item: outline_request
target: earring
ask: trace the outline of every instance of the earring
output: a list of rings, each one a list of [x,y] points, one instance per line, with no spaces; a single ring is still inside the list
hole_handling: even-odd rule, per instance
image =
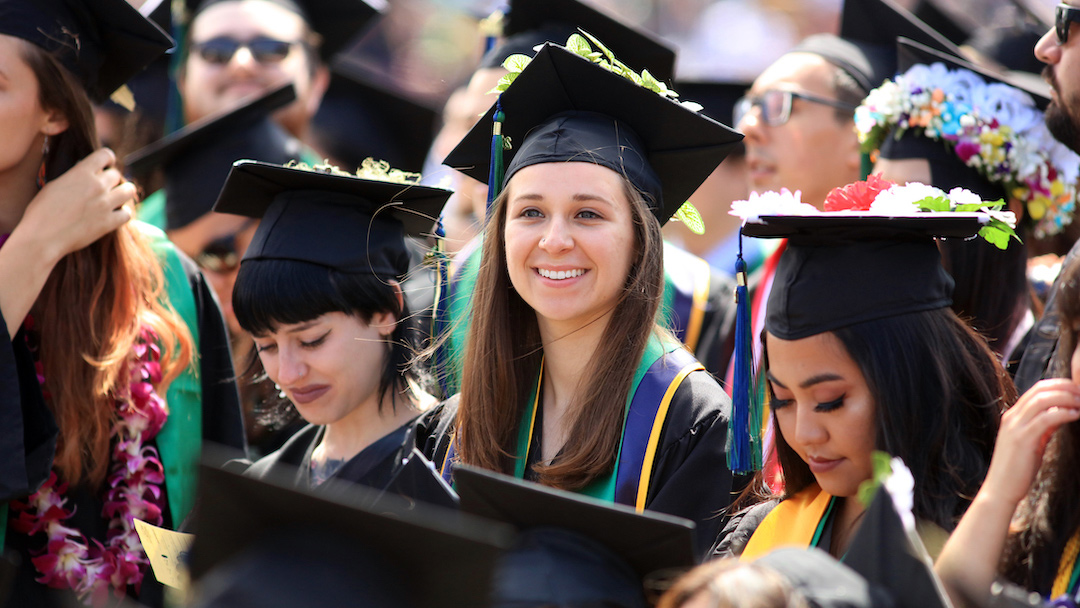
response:
[[[36,184],[39,190],[44,187],[46,180],[46,160],[49,149],[49,136],[45,134],[45,139],[43,145],[42,156],[42,160],[37,177]]]

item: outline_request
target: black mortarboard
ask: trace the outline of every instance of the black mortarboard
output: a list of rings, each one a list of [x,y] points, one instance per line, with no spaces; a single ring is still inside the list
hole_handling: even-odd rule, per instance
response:
[[[409,270],[409,255],[403,240],[404,235],[421,236],[429,234],[450,192],[442,189],[283,166],[253,161],[238,161],[233,166],[214,208],[216,212],[229,213],[262,219],[244,256],[243,260],[282,259],[313,263],[351,273],[368,273],[387,278],[401,277]]]
[[[388,80],[369,73],[350,55],[338,55],[333,64],[330,84],[310,125],[311,135],[318,147],[345,168],[353,170],[359,167],[364,159],[369,157],[383,160],[402,170],[417,172],[421,171],[433,138],[438,112],[376,82]]]
[[[173,46],[173,40],[152,22],[145,18],[125,0],[0,0],[0,33],[24,39],[54,54],[66,68],[76,75],[93,101],[101,102],[133,76]]]
[[[237,160],[252,158],[275,163],[285,163],[298,157],[300,153],[300,144],[272,121],[271,112],[295,100],[295,91],[291,83],[268,92],[247,98],[236,107],[192,123],[137,151],[125,158],[125,163],[133,173],[141,174],[160,166],[163,170],[165,179],[167,229],[180,228],[211,211],[233,163]]]
[[[694,566],[693,534],[695,527],[692,521],[655,512],[637,512],[631,508],[528,482],[474,467],[459,465],[454,467],[454,481],[461,500],[461,509],[468,513],[511,524],[521,530],[551,528],[561,528],[591,539],[625,560],[640,578],[662,569]]]
[[[459,513],[381,498],[377,507],[370,506],[378,493],[354,484],[328,481],[329,486],[315,494],[296,489],[289,479],[263,481],[205,466],[200,469],[198,506],[190,568],[193,581],[210,581],[222,572],[226,575],[207,590],[220,598],[214,606],[273,606],[362,604],[366,606],[487,606],[491,574],[499,552],[510,545],[514,532],[507,526]],[[331,571],[334,576],[319,576],[317,585],[305,580],[321,570]]]
[[[745,236],[788,238],[787,246],[778,263],[766,311],[765,328],[772,335],[785,340],[796,340],[862,322],[909,313],[945,308],[950,305],[954,282],[942,266],[934,237],[967,238],[974,236],[989,218],[984,215],[971,213],[942,213],[899,217],[863,217],[841,214],[793,216],[762,216],[759,223],[747,221],[742,230]]]
[[[1044,65],[1032,51],[1039,40],[1047,30],[1039,25],[1028,21],[1021,21],[997,26],[980,28],[967,40],[966,45],[1005,68],[1009,70],[1038,74],[1042,71]]]
[[[914,545],[904,525],[891,495],[885,488],[881,486],[867,507],[858,530],[849,545],[843,561],[872,584],[886,591],[892,598],[896,608],[943,608],[951,605],[947,600],[943,589],[933,571],[932,565],[920,541],[918,546]]]
[[[319,49],[320,57],[327,63],[337,53],[347,48],[348,44],[371,24],[375,18],[381,15],[380,8],[363,0],[265,0],[299,14],[322,40]],[[213,5],[237,0],[186,0],[192,20],[201,12]],[[379,2],[380,7],[386,3]]]
[[[814,608],[893,608],[894,604],[889,596],[881,589],[873,585],[852,569],[816,547],[802,548],[789,547],[775,550],[754,561],[755,566],[764,566],[780,574],[800,596],[806,599],[808,604]]]
[[[752,82],[742,81],[723,82],[719,81],[677,81],[673,87],[680,95],[680,99],[696,102],[703,106],[701,114],[723,124],[734,123],[734,106],[739,99],[746,95],[747,90],[752,86]],[[741,143],[733,150],[732,154],[740,154],[744,152],[744,147]]]
[[[502,154],[507,167],[504,184],[521,167],[548,162],[581,161],[602,165],[623,175],[644,194],[652,210],[663,225],[743,138],[741,134],[556,45],[547,44],[498,99],[505,116],[501,131],[514,145]],[[492,122],[496,109],[494,105],[443,162],[482,182],[488,183]]]
[[[840,68],[851,76],[868,92],[896,74],[897,64],[895,41],[899,37],[905,37],[939,48],[955,55],[961,55],[960,48],[892,0],[845,0],[841,20],[839,36],[828,34],[817,34],[806,38],[790,52],[807,52],[819,55]]]
[[[503,32],[504,40],[482,58],[481,68],[499,67],[507,57],[513,54],[534,55],[534,48],[548,42],[564,44],[571,35],[580,29],[598,38],[623,62],[637,72],[646,69],[657,79],[669,83],[673,80],[676,55],[674,49],[651,33],[620,21],[578,0],[510,0],[508,13],[504,18]]]
[[[460,502],[458,495],[443,479],[432,463],[418,449],[413,448],[409,456],[394,475],[384,490],[385,494],[400,497],[406,500],[414,500],[441,507],[454,509],[458,507]]]
[[[912,11],[914,15],[935,31],[941,34],[951,42],[958,46],[964,44],[971,34],[970,28],[960,22],[945,10],[939,7],[935,0],[919,0]]]

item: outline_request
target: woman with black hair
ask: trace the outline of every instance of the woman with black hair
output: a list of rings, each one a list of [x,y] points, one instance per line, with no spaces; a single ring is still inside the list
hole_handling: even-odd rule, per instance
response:
[[[449,191],[418,186],[404,174],[373,163],[365,163],[367,180],[331,169],[309,169],[244,161],[234,165],[215,210],[263,218],[240,266],[233,294],[234,309],[240,325],[254,337],[258,358],[283,399],[279,407],[297,413],[310,424],[272,453],[253,464],[248,473],[259,478],[295,466],[297,486],[314,488],[332,477],[383,489],[412,448],[413,421],[431,401],[409,364],[415,346],[401,284],[410,266],[403,235],[428,233]],[[388,181],[396,175],[405,181]]]
[[[790,237],[779,264],[765,319],[765,375],[784,487],[777,501],[763,502],[731,520],[713,554],[755,557],[783,545],[817,546],[841,558],[859,525],[864,508],[857,498],[861,484],[874,477],[873,452],[882,451],[903,460],[914,478],[913,512],[930,553],[935,554],[964,512],[986,473],[1001,413],[1016,399],[1013,385],[984,340],[949,310],[953,281],[943,269],[933,236],[971,237],[991,218],[983,214],[916,213],[918,201],[945,208],[980,201],[969,192],[945,193],[920,184],[901,186],[873,178],[831,192],[825,206],[841,213],[777,216],[763,207],[769,195],[750,201],[752,215],[766,216],[744,223],[744,235]],[[850,211],[854,209],[877,217],[863,219]],[[778,199],[797,195],[771,193]]]

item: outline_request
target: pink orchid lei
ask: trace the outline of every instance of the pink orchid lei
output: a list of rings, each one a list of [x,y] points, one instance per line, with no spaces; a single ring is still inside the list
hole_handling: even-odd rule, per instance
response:
[[[27,535],[45,534],[48,542],[30,559],[41,575],[36,581],[54,588],[70,588],[87,604],[101,605],[108,600],[110,588],[117,597],[125,597],[128,585],[139,589],[148,561],[134,526],[135,517],[156,525],[162,524],[161,485],[164,481],[163,467],[156,449],[146,443],[160,431],[167,417],[166,404],[153,387],[161,381],[161,353],[153,331],[145,327],[133,349],[134,360],[131,365],[129,393],[116,398],[117,415],[113,421],[110,464],[102,513],[109,521],[105,544],[95,539],[89,543],[80,531],[64,524],[75,512],[65,508],[68,483],[60,482],[54,470],[45,484],[25,501],[12,501],[11,528]]]

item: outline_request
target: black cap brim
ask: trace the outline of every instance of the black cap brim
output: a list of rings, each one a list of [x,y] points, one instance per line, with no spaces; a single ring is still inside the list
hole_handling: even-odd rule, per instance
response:
[[[596,541],[624,560],[642,577],[659,570],[692,566],[695,561],[693,543],[694,523],[688,520],[654,512],[639,513],[625,506],[603,502],[469,466],[459,465],[454,468],[454,481],[461,499],[461,507],[464,512],[511,524],[519,529],[562,528]]]
[[[569,111],[592,112],[609,116],[631,128],[643,142],[645,158],[662,183],[663,207],[654,211],[661,223],[666,222],[723,160],[742,141],[742,134],[722,124],[690,110],[603,68],[559,46],[547,44],[500,97],[500,103],[505,115],[502,132],[511,139],[513,148],[504,152],[504,162],[509,165],[530,131],[555,115]],[[493,105],[443,162],[484,183],[488,182],[492,120],[496,109]]]
[[[293,488],[291,479],[257,480],[204,465],[200,470],[198,507],[190,568],[193,580],[198,581],[219,566],[260,541],[305,526],[317,525],[353,542],[355,553],[376,559],[391,579],[371,582],[403,588],[410,596],[401,606],[486,606],[491,575],[499,553],[511,545],[513,533],[508,526],[421,504],[411,505],[383,496],[374,510],[371,506],[378,493],[354,484],[329,482],[317,495]],[[355,577],[365,577],[365,571],[358,568]],[[320,559],[316,551],[309,558]]]
[[[242,159],[235,163],[214,207],[214,211],[257,218],[261,218],[278,195],[290,191],[311,191],[350,195],[376,203],[380,215],[388,215],[402,224],[406,235],[418,237],[430,236],[435,221],[450,194],[447,190],[423,186],[364,179],[314,170],[307,170]]]
[[[761,238],[787,238],[799,243],[824,245],[881,240],[928,240],[935,237],[964,239],[973,237],[985,224],[987,215],[976,213],[949,213],[906,216],[902,217],[852,214],[761,216],[760,221],[743,223],[742,230],[743,235]]]

